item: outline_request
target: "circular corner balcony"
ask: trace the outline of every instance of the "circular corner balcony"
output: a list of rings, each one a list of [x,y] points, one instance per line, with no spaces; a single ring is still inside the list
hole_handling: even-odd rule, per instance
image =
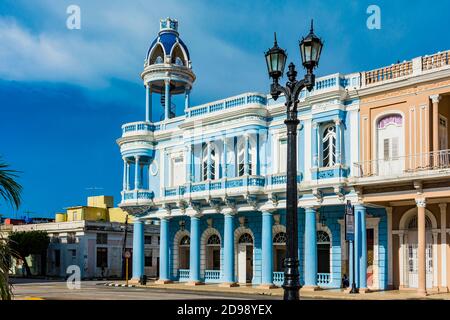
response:
[[[122,197],[122,201],[119,205],[120,208],[132,215],[139,216],[148,213],[154,204],[153,199],[154,201],[154,195],[153,191],[140,189],[135,190],[125,190],[121,192]]]
[[[194,81],[195,81],[196,77],[192,70],[188,67],[175,64],[168,63],[148,64],[146,63],[144,70],[141,74],[141,78],[143,79],[144,83],[152,83],[152,88],[160,88],[159,91],[163,91],[164,85],[164,80],[170,79],[174,86],[171,90],[171,94],[180,94],[186,91],[186,85],[191,88]]]

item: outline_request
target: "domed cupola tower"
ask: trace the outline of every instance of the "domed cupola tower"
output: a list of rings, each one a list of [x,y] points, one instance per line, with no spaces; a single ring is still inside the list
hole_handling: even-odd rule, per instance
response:
[[[151,122],[151,115],[152,93],[159,94],[161,105],[164,111],[163,121],[175,117],[175,105],[172,101],[172,95],[185,94],[185,109],[189,108],[189,97],[192,85],[196,77],[192,70],[188,48],[180,38],[178,31],[178,21],[170,18],[160,19],[160,30],[157,37],[152,43],[147,54],[144,65],[144,70],[141,75],[146,89],[146,121]]]

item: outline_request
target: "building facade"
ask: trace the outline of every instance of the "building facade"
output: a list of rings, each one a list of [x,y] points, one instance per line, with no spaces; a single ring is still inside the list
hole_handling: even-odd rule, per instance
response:
[[[38,230],[47,232],[50,242],[45,258],[38,255],[27,257],[33,275],[43,275],[53,277],[66,277],[69,266],[75,265],[80,267],[81,277],[85,279],[98,278],[122,278],[124,270],[123,250],[128,250],[133,254],[133,235],[132,218],[125,225],[126,213],[119,208],[113,208],[113,197],[104,196],[89,197],[87,205],[67,208],[66,213],[56,213],[55,222],[41,223],[30,223],[14,225],[10,228],[10,232],[24,232]],[[158,276],[159,250],[159,226],[152,224],[146,224],[142,235],[144,239],[142,263],[145,273],[150,277]],[[17,260],[13,265],[11,272],[19,276],[24,274],[23,265]],[[130,276],[133,266],[131,258],[129,266]],[[127,235],[125,240],[125,228],[127,228]]]
[[[168,18],[160,21],[160,32],[148,51],[141,76],[146,89],[146,121],[123,124],[122,137],[117,140],[124,163],[122,200],[119,206],[136,217],[135,228],[139,229],[147,219],[160,222],[160,282],[181,281],[191,284],[218,283],[224,285],[249,284],[267,287],[284,283],[283,262],[286,249],[286,162],[287,147],[283,96],[275,102],[269,95],[251,92],[198,106],[191,106],[189,96],[195,80],[188,49],[178,35],[178,21]],[[376,96],[393,89],[394,81],[402,83],[423,73],[422,69],[409,72],[393,66],[399,77],[379,71],[329,75],[318,79],[312,92],[303,91],[300,95],[297,163],[300,276],[304,288],[340,288],[345,274],[353,280],[349,267],[355,265],[355,282],[360,289],[385,290],[398,284],[394,280],[393,211],[391,204],[369,197],[365,185],[374,177],[365,170],[366,162],[377,158],[366,150],[375,148],[374,136],[364,121],[366,112],[376,108]],[[344,236],[344,207],[348,199],[355,205],[356,235],[354,245],[350,246]],[[448,69],[448,63],[425,72],[444,78]],[[155,107],[164,109],[164,119],[152,121],[152,111]],[[400,121],[395,115],[379,122],[383,128]],[[142,247],[143,237],[135,231],[134,250]],[[178,96],[184,110],[178,114],[174,101]],[[383,191],[378,180],[375,195]],[[132,277],[136,279],[142,275],[136,270]],[[368,129],[369,136],[362,135]]]

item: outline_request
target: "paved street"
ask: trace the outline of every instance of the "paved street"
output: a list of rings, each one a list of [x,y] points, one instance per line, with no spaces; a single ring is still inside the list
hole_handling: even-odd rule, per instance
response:
[[[13,279],[13,290],[15,299],[35,299],[58,300],[176,300],[199,299],[232,299],[236,300],[257,299],[280,299],[280,297],[267,297],[259,295],[237,294],[235,293],[231,294],[204,292],[195,292],[183,291],[179,292],[157,288],[136,288],[114,287],[104,286],[105,281],[82,281],[80,289],[68,289],[64,281],[59,281],[28,279]]]

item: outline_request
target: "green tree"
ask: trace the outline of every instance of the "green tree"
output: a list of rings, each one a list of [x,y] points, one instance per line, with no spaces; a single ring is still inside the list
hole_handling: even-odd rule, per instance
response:
[[[31,271],[26,259],[29,255],[34,254],[45,254],[47,249],[50,242],[47,232],[43,231],[22,231],[20,232],[12,232],[9,236],[9,244],[10,248],[16,252],[20,257],[23,260],[26,271],[26,276],[29,277],[31,276]]]
[[[19,208],[21,201],[21,194],[22,188],[20,184],[16,181],[18,172],[10,169],[9,166],[0,159],[0,200],[2,199],[13,206],[16,210]],[[10,267],[11,257],[16,256],[16,254],[8,245],[8,241],[0,238],[0,298],[3,300],[10,300],[12,294],[8,276]]]
[[[21,195],[22,187],[16,180],[18,176],[17,175],[18,171],[13,170],[9,169],[9,165],[5,163],[0,159],[0,197],[4,199],[6,202],[11,204],[16,210],[19,208],[21,201]]]

